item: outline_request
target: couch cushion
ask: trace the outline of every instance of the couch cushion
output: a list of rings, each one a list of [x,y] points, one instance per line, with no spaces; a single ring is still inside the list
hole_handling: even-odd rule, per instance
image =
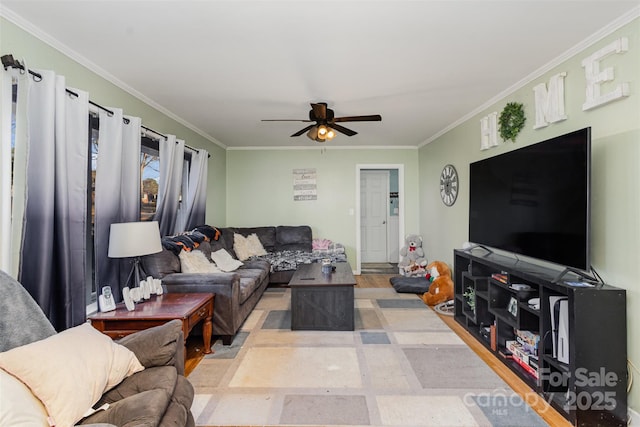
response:
[[[172,320],[162,325],[143,330],[127,336],[117,341],[117,343],[124,346],[133,352],[141,364],[147,368],[155,366],[172,365],[176,365],[176,358],[182,351],[183,346],[182,323],[180,320]]]
[[[241,305],[250,297],[258,286],[259,282],[253,278],[249,277],[241,277],[240,280],[239,301]]]
[[[211,259],[211,246],[210,242],[206,241],[201,241],[197,249],[194,249],[201,252],[202,252],[209,261],[213,261]]]
[[[81,419],[101,397],[103,393],[121,382],[124,378],[144,369],[133,353],[125,347],[115,343],[108,337],[86,323],[47,338],[0,354],[0,367],[25,383],[44,405],[55,424],[60,426],[73,425]]]
[[[163,425],[179,425],[181,424],[170,422],[174,420],[167,420],[166,424],[162,423],[165,412],[170,403],[171,396],[166,390],[160,389],[153,389],[144,391],[137,391],[133,394],[109,404],[108,410],[98,411],[81,422],[81,424],[95,424],[102,423],[125,427],[153,427]]]
[[[169,250],[164,248],[161,252],[155,254],[144,256],[141,259],[143,269],[147,274],[160,279],[167,275],[181,272],[180,260],[179,257]]]
[[[292,251],[297,251],[312,252],[312,232],[310,226],[278,226],[276,229],[276,251],[283,251],[287,250]]]

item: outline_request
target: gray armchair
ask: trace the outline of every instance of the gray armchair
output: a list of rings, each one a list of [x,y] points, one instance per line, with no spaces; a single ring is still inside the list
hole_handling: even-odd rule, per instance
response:
[[[78,422],[80,424],[127,426],[195,426],[190,409],[194,396],[193,386],[184,378],[184,352],[181,322],[174,320],[164,325],[129,335],[117,342],[133,352],[145,369],[126,378],[115,387],[105,392],[94,408],[107,404],[107,410],[100,410]],[[0,270],[0,353],[21,346],[50,337],[56,332],[40,308],[20,284],[5,273]]]

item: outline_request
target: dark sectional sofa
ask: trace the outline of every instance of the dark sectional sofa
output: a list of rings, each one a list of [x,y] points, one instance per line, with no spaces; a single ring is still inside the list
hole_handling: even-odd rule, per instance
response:
[[[347,261],[343,249],[339,248],[328,251],[313,251],[312,240],[312,232],[310,226],[266,226],[262,227],[234,227],[218,228],[218,238],[202,242],[195,250],[200,250],[210,259],[210,253],[223,248],[236,259],[233,247],[235,233],[245,236],[256,233],[267,254],[260,257],[253,257],[245,261],[243,265],[235,271],[226,273],[181,273],[179,256],[173,251],[165,248],[159,253],[143,257],[142,264],[146,273],[162,280],[163,287],[168,292],[186,293],[191,292],[209,292],[215,294],[214,305],[213,334],[221,337],[224,344],[229,345],[242,324],[251,312],[268,286],[287,284],[295,271],[298,264],[318,261],[329,256],[334,262]]]

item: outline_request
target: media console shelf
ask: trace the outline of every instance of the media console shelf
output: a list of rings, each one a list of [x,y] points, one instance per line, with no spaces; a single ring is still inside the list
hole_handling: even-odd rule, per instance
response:
[[[471,252],[454,250],[455,320],[531,387],[532,391],[540,395],[575,426],[627,426],[627,371],[626,290],[607,285],[581,286],[571,285],[567,282],[581,282],[585,279],[570,273],[557,282],[558,271],[503,255],[482,252],[475,255]]]

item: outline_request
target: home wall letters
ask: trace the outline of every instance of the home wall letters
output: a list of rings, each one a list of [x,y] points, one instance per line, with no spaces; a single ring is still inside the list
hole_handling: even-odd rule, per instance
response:
[[[585,71],[585,101],[581,107],[584,112],[620,99],[630,96],[629,82],[620,82],[610,91],[603,93],[603,84],[614,81],[615,75],[613,67],[607,67],[601,70],[601,61],[613,54],[622,54],[628,51],[628,38],[621,37],[595,52],[586,58],[582,60],[581,64]],[[535,108],[535,122],[532,129],[539,129],[560,121],[566,120],[564,97],[564,82],[567,72],[561,72],[550,77],[548,84],[541,83],[533,87]],[[481,118],[480,123],[481,151],[497,146],[497,113],[493,112]]]

